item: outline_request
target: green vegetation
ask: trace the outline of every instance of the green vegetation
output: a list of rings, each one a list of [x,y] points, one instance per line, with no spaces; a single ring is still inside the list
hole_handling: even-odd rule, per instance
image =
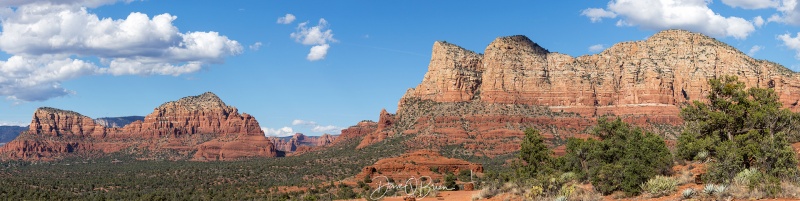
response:
[[[787,109],[782,109],[777,95],[772,89],[754,88],[745,89],[744,83],[738,81],[736,77],[726,76],[719,79],[708,80],[711,90],[708,96],[708,103],[696,101],[681,110],[681,115],[686,122],[686,128],[679,138],[677,146],[677,156],[685,160],[699,159],[707,157],[712,159],[707,168],[708,173],[704,177],[705,181],[711,183],[729,183],[734,180],[744,181],[754,179],[766,183],[763,190],[772,195],[780,192],[780,180],[796,179],[798,174],[796,155],[790,146],[790,139],[796,140],[800,131],[797,124],[798,114],[791,112]],[[754,187],[748,181],[747,186]],[[758,174],[751,171],[760,171]]]
[[[336,181],[355,175],[364,167],[373,163],[382,158],[391,157],[404,153],[406,148],[400,142],[410,139],[407,135],[388,139],[377,146],[371,146],[358,150],[354,149],[361,140],[355,139],[323,150],[292,157],[222,162],[162,161],[141,161],[132,156],[119,154],[93,159],[71,158],[55,162],[40,162],[36,163],[15,161],[0,162],[0,197],[11,200],[72,200],[76,199],[97,200],[129,200],[133,199],[152,200],[251,200],[256,199],[279,200],[311,198],[340,198],[363,197],[362,191],[356,192],[349,186],[344,187],[332,186],[331,181]],[[278,190],[279,186],[306,186],[310,189],[288,193]],[[111,163],[119,159],[122,163]]]
[[[610,122],[604,118],[600,118],[593,132],[600,140],[591,139],[585,140],[569,139],[567,145],[567,153],[562,159],[564,166],[564,170],[576,172],[588,178],[598,191],[604,194],[608,194],[619,190],[624,192],[628,195],[638,195],[641,191],[640,185],[656,175],[666,175],[670,174],[672,163],[672,157],[662,138],[657,135],[629,125],[618,119]]]
[[[655,177],[642,184],[642,189],[646,192],[655,197],[659,197],[671,194],[676,190],[678,184],[677,180],[673,179],[674,178],[659,175]]]

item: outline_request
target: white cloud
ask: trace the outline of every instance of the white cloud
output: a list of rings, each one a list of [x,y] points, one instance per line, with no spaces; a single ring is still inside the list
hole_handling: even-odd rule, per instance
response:
[[[307,56],[307,60],[311,61],[315,61],[319,60],[324,59],[330,46],[328,44],[325,44],[321,45],[316,45],[312,47],[308,55]]]
[[[603,11],[612,12],[617,16],[607,14],[587,15],[593,22],[598,21],[603,18],[621,18],[616,24],[619,26],[639,26],[643,28],[656,30],[671,29],[684,29],[699,32],[717,37],[733,37],[739,39],[744,39],[756,30],[753,23],[742,18],[733,16],[729,17],[724,17],[710,9],[708,5],[711,1],[705,0],[611,0]]]
[[[290,24],[297,18],[292,14],[287,14],[283,17],[278,18],[277,23],[280,24]]]
[[[615,18],[617,15],[613,12],[611,12],[601,8],[589,8],[582,11],[581,15],[589,17],[592,22],[598,22],[602,21],[602,18]]]
[[[4,121],[0,120],[0,126],[17,126],[26,127],[30,124],[23,123],[21,122],[9,121]]]
[[[328,22],[323,18],[319,19],[318,26],[308,27],[308,22],[301,23],[297,26],[296,31],[290,34],[291,39],[292,37],[295,41],[304,45],[313,45],[307,57],[308,61],[315,61],[320,60],[325,58],[330,47],[328,43],[337,41],[333,37],[332,30],[328,28]]]
[[[770,22],[780,22],[793,25],[800,25],[800,3],[798,3],[798,0],[782,0],[780,6],[777,7],[777,10],[781,13],[780,15],[776,14],[771,16],[768,20]]]
[[[748,55],[750,56],[754,56],[755,54],[761,50],[763,50],[764,47],[763,46],[755,45],[754,46],[753,45],[749,51],[748,50]]]
[[[757,27],[761,27],[765,24],[765,20],[760,16],[756,16],[758,17],[753,18],[753,24]]]
[[[796,55],[795,57],[796,59],[800,59],[800,32],[798,32],[795,37],[791,37],[791,34],[786,34],[778,35],[778,39],[782,41],[784,45],[791,49],[796,51]]]
[[[249,49],[256,51],[259,50],[262,45],[262,43],[260,42],[255,42],[255,43],[249,46]]]
[[[40,0],[30,4],[23,4],[18,1],[4,2],[4,5],[18,6],[13,10],[6,8],[0,15],[0,50],[12,55],[7,61],[0,61],[0,95],[19,101],[40,101],[73,93],[61,87],[61,82],[89,75],[103,74],[122,75],[178,75],[196,72],[210,64],[224,62],[224,58],[242,53],[243,49],[239,43],[215,32],[181,32],[171,23],[178,18],[169,14],[162,14],[151,17],[138,12],[130,13],[126,19],[101,18],[87,10],[86,6],[97,6],[117,2],[110,0],[65,0],[53,5],[44,0]],[[98,59],[103,66],[93,63],[93,59]]]
[[[773,8],[778,6],[779,4],[779,0],[722,0],[722,2],[726,5],[736,8],[737,7],[747,9],[756,9]]]
[[[313,126],[317,125],[317,123],[313,121],[308,121],[296,119],[292,121],[292,125],[300,125],[309,126]]]
[[[322,133],[335,134],[340,134],[340,133],[343,128],[331,125],[325,126],[319,126],[319,125],[312,128],[313,133],[314,132]]]
[[[332,125],[329,125],[323,126],[314,121],[309,121],[296,119],[292,121],[292,125],[297,126],[301,126],[311,128],[312,133],[313,132],[321,133],[336,134],[340,134],[342,129],[344,129],[344,128]]]
[[[597,45],[593,45],[588,48],[589,51],[592,52],[600,52],[605,49],[607,48],[602,44],[595,44]]]
[[[284,137],[291,136],[295,134],[292,128],[290,127],[283,127],[279,129],[274,129],[263,127],[261,127],[261,128],[263,132],[264,130],[265,136]]]

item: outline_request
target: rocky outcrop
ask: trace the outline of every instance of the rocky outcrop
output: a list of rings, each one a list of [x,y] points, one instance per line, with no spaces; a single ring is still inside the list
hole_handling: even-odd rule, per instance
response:
[[[307,136],[301,133],[297,133],[289,138],[285,138],[271,137],[269,138],[272,143],[275,144],[277,150],[288,152],[294,152],[299,150],[304,152],[309,151],[315,147],[324,147],[329,145],[333,143],[337,137],[333,135],[328,134],[324,134],[320,136]]]
[[[96,123],[105,127],[120,128],[121,128],[133,122],[138,121],[143,121],[145,117],[143,116],[127,116],[125,117],[106,117],[94,119],[95,123]]]
[[[233,160],[245,157],[273,157],[277,155],[275,147],[263,134],[255,118],[246,113],[240,114],[236,108],[225,104],[214,93],[208,92],[197,96],[186,97],[179,100],[166,103],[158,107],[142,121],[135,121],[121,128],[107,127],[97,123],[89,117],[70,111],[44,107],[37,110],[27,132],[0,149],[0,157],[7,159],[39,159],[46,160],[69,155],[99,155],[121,151],[140,155],[144,158],[154,158],[206,160]]]
[[[342,130],[340,136],[339,134],[332,144],[338,144],[353,139],[358,139],[363,137],[376,131],[378,126],[377,122],[371,121],[362,121],[355,125]]]
[[[480,155],[496,155],[517,151],[523,128],[538,127],[553,145],[563,144],[565,137],[584,136],[599,116],[612,115],[655,131],[668,139],[674,139],[682,121],[679,115],[680,107],[695,100],[703,101],[709,89],[707,79],[734,74],[749,87],[773,88],[777,93],[783,105],[793,111],[800,111],[800,74],[772,62],[753,59],[734,48],[704,35],[680,30],[666,30],[658,33],[643,41],[618,43],[598,54],[577,57],[551,52],[523,36],[500,37],[489,44],[482,55],[442,42],[435,42],[428,71],[419,86],[408,90],[399,102],[397,114],[392,116],[392,126],[386,134],[415,134],[414,147],[440,147],[446,145],[457,145],[475,151]],[[365,138],[360,147],[385,139],[386,135],[373,134],[374,137]]]
[[[373,165],[365,167],[362,170],[355,178],[360,181],[364,178],[368,178],[372,179],[374,183],[380,182],[387,183],[387,181],[383,181],[379,178],[390,178],[394,179],[396,183],[403,183],[410,178],[414,178],[429,177],[430,179],[442,181],[443,175],[449,173],[457,174],[463,170],[468,170],[477,175],[483,173],[483,167],[481,164],[473,163],[459,159],[449,158],[441,156],[438,152],[429,150],[420,150],[402,155],[397,157],[381,159]]]
[[[394,129],[392,129],[394,122],[394,115],[389,113],[384,109],[383,109],[380,114],[376,129],[374,132],[367,134],[357,147],[359,149],[367,146],[373,143],[381,141],[394,134]]]

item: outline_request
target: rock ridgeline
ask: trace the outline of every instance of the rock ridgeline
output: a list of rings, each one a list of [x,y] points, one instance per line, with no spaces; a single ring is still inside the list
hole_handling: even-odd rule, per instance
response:
[[[35,111],[28,131],[22,134],[15,140],[0,149],[0,157],[7,159],[48,160],[71,155],[93,155],[124,151],[134,154],[148,150],[142,158],[165,157],[169,159],[217,160],[233,160],[246,157],[274,157],[278,155],[273,144],[264,136],[256,119],[245,113],[240,114],[236,108],[227,105],[213,93],[209,92],[200,95],[182,98],[177,101],[168,102],[158,107],[142,121],[137,120],[121,128],[107,127],[88,117],[75,112],[46,107],[40,108]]]
[[[320,136],[307,136],[301,133],[297,133],[291,137],[287,138],[269,137],[270,141],[274,144],[277,150],[289,153],[289,152],[293,152],[300,151],[300,152],[312,150],[314,148],[327,146],[331,144],[336,140],[337,136],[328,134],[324,134]]]
[[[682,121],[679,115],[680,107],[695,100],[703,101],[709,90],[707,80],[725,75],[735,75],[749,87],[771,88],[775,90],[784,106],[795,112],[800,111],[800,75],[776,63],[754,59],[734,48],[708,36],[681,30],[666,30],[658,33],[643,41],[625,42],[614,45],[598,54],[576,57],[548,51],[524,36],[500,37],[489,44],[482,55],[445,42],[434,43],[428,71],[419,85],[408,90],[399,102],[397,113],[393,115],[381,112],[379,124],[389,126],[366,135],[359,147],[363,147],[396,134],[416,134],[415,146],[426,147],[448,145],[459,145],[467,149],[478,150],[477,155],[494,155],[517,151],[524,127],[536,127],[557,146],[567,137],[584,135],[600,116],[615,115],[635,124],[646,127],[668,138],[674,138]]]

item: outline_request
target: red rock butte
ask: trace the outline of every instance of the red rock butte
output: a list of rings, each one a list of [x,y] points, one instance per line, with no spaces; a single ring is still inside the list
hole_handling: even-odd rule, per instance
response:
[[[16,139],[0,148],[0,155],[3,159],[50,160],[68,156],[91,156],[117,152],[137,154],[144,159],[150,158],[206,160],[232,160],[250,157],[276,157],[277,152],[274,146],[264,135],[256,119],[245,113],[240,114],[236,108],[225,104],[221,99],[210,91],[200,95],[185,97],[178,100],[165,103],[155,109],[141,121],[136,121],[121,128],[110,128],[98,124],[91,118],[72,111],[43,107],[35,111],[28,131],[23,133]]]
[[[665,30],[644,40],[616,44],[598,54],[576,57],[548,51],[524,36],[498,37],[480,54],[446,42],[435,42],[427,72],[418,86],[408,90],[399,102],[396,114],[381,113],[378,125],[383,127],[366,135],[359,148],[366,146],[396,134],[415,134],[414,147],[435,147],[445,145],[460,145],[464,148],[476,150],[478,155],[493,155],[509,153],[518,150],[522,130],[527,127],[536,127],[555,144],[560,144],[568,137],[584,137],[599,116],[613,115],[672,139],[676,136],[682,121],[679,115],[681,107],[695,100],[704,101],[709,90],[708,79],[728,75],[735,75],[749,87],[771,88],[776,91],[784,107],[796,112],[800,110],[800,75],[776,63],[754,59],[734,48],[708,36],[681,30]]]

